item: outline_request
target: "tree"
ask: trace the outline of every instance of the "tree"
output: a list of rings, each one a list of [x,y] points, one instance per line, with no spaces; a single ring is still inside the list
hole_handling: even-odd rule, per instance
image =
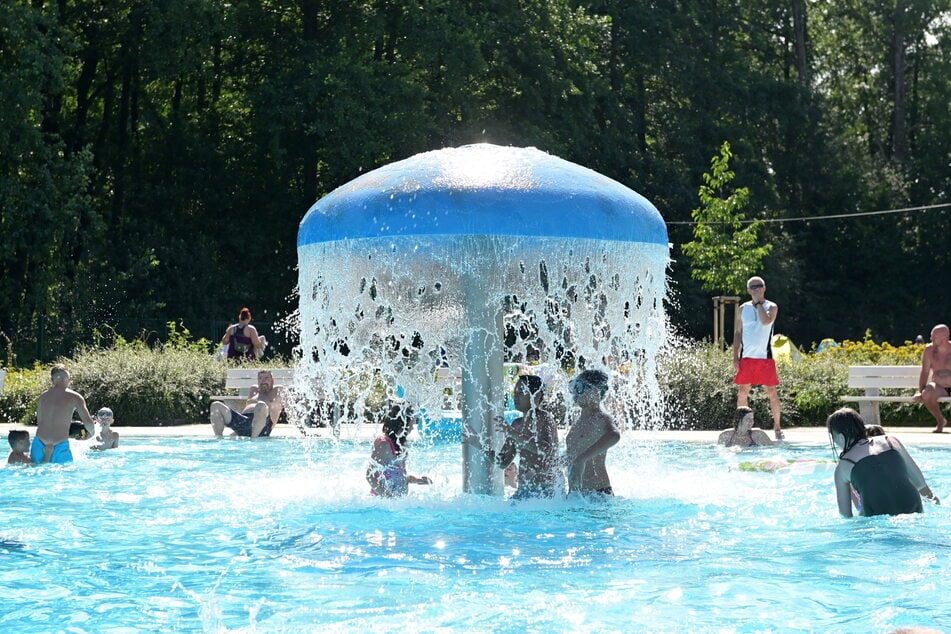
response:
[[[757,246],[762,221],[756,220],[742,227],[746,216],[742,211],[749,203],[749,188],[738,188],[728,195],[723,197],[735,174],[729,168],[729,161],[732,156],[729,143],[724,141],[719,154],[711,159],[711,172],[702,174],[704,183],[699,188],[700,207],[692,211],[695,240],[683,245],[683,251],[691,259],[691,273],[708,291],[738,294],[746,287],[747,279],[759,271],[763,260],[773,248],[769,244]]]

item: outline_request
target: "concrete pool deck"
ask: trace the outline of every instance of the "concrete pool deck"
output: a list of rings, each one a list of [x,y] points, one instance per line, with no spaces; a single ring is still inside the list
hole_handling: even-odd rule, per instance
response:
[[[166,437],[213,438],[210,423],[189,425],[154,427],[114,426],[114,430],[125,438],[151,437]],[[951,424],[943,434],[931,433],[932,427],[886,426],[887,432],[898,437],[907,446],[951,446]],[[647,441],[670,440],[704,443],[715,443],[720,431],[628,430],[622,434]],[[801,445],[806,446],[823,445],[829,442],[826,428],[817,426],[788,428],[784,430],[786,437],[785,444],[789,446]],[[341,430],[340,438],[350,440],[370,440],[380,433],[379,425],[345,425]],[[300,438],[301,434],[294,425],[280,424],[272,433],[272,437],[291,438]],[[331,428],[308,428],[308,438],[334,439]],[[10,424],[0,424],[0,433],[5,437],[11,429],[27,429],[33,438],[36,428]]]

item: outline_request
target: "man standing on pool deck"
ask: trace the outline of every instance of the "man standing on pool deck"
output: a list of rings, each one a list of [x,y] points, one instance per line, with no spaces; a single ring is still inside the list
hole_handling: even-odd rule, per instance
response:
[[[77,411],[90,436],[95,433],[95,424],[86,404],[84,397],[68,387],[71,381],[70,375],[64,364],[56,364],[51,369],[51,386],[39,397],[36,414],[37,430],[31,446],[31,457],[34,463],[65,463],[73,460],[69,445],[69,431],[73,413]]]
[[[946,324],[938,324],[931,330],[931,343],[925,347],[922,357],[921,371],[919,381],[919,390],[914,397],[914,401],[923,403],[928,410],[935,418],[937,425],[932,433],[942,433],[947,421],[942,414],[938,398],[951,395],[951,340],[951,330]]]
[[[273,429],[284,408],[283,393],[280,387],[275,387],[271,370],[263,369],[257,373],[258,384],[250,387],[248,398],[241,414],[219,401],[212,402],[210,410],[210,420],[216,437],[222,437],[225,427],[232,429],[236,435],[253,438],[270,436]]]
[[[747,287],[751,300],[740,305],[736,310],[733,345],[734,366],[737,372],[734,382],[738,387],[737,408],[748,406],[748,397],[753,385],[763,385],[768,396],[773,422],[774,434],[777,441],[785,438],[780,426],[780,402],[777,388],[779,382],[771,347],[773,325],[778,314],[778,305],[765,299],[765,282],[761,277],[755,276],[748,280]]]

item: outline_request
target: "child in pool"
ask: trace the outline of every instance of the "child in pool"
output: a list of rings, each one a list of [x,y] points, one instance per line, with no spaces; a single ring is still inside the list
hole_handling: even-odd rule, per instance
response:
[[[572,426],[566,437],[566,460],[568,471],[569,493],[576,492],[584,494],[599,493],[603,495],[613,495],[613,489],[605,465],[606,451],[620,440],[620,433],[612,417],[602,409],[601,402],[609,390],[609,376],[601,370],[585,370],[572,380],[570,387],[575,403],[581,407],[579,418]]]
[[[542,408],[544,385],[540,377],[532,375],[522,375],[516,381],[513,392],[514,405],[523,414],[510,424],[501,423],[506,439],[498,452],[484,447],[476,435],[468,435],[463,441],[484,451],[488,459],[505,469],[506,486],[510,484],[510,477],[514,476],[517,489],[513,499],[523,499],[539,497],[555,497],[559,466],[557,458],[558,439],[556,422],[551,414]],[[519,461],[518,467],[509,474],[517,454]]]
[[[406,447],[406,438],[415,426],[415,417],[411,407],[404,403],[396,403],[391,406],[383,421],[383,433],[374,440],[370,463],[367,469],[366,478],[370,485],[373,494],[385,497],[394,497],[408,494],[408,484],[431,485],[431,478],[408,475],[406,471],[407,452]]]
[[[114,421],[114,415],[112,410],[106,406],[97,411],[95,417],[100,425],[100,431],[93,440],[91,448],[95,450],[105,450],[119,447],[119,434],[111,429],[111,425]]]
[[[718,438],[718,444],[730,447],[745,448],[763,446],[772,446],[774,443],[764,431],[754,426],[754,413],[749,407],[738,407],[734,417],[734,428],[722,431]]]
[[[12,450],[8,457],[8,464],[27,464],[32,465],[33,461],[29,454],[31,441],[29,432],[25,430],[13,430],[9,432],[8,441]]]

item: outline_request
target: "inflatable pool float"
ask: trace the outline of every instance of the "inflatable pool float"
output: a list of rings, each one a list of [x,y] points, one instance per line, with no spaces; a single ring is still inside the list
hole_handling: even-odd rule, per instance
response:
[[[830,471],[835,469],[836,461],[829,459],[818,459],[806,458],[787,460],[780,458],[739,462],[738,467],[740,471],[780,472],[793,473],[812,473],[818,471]]]

